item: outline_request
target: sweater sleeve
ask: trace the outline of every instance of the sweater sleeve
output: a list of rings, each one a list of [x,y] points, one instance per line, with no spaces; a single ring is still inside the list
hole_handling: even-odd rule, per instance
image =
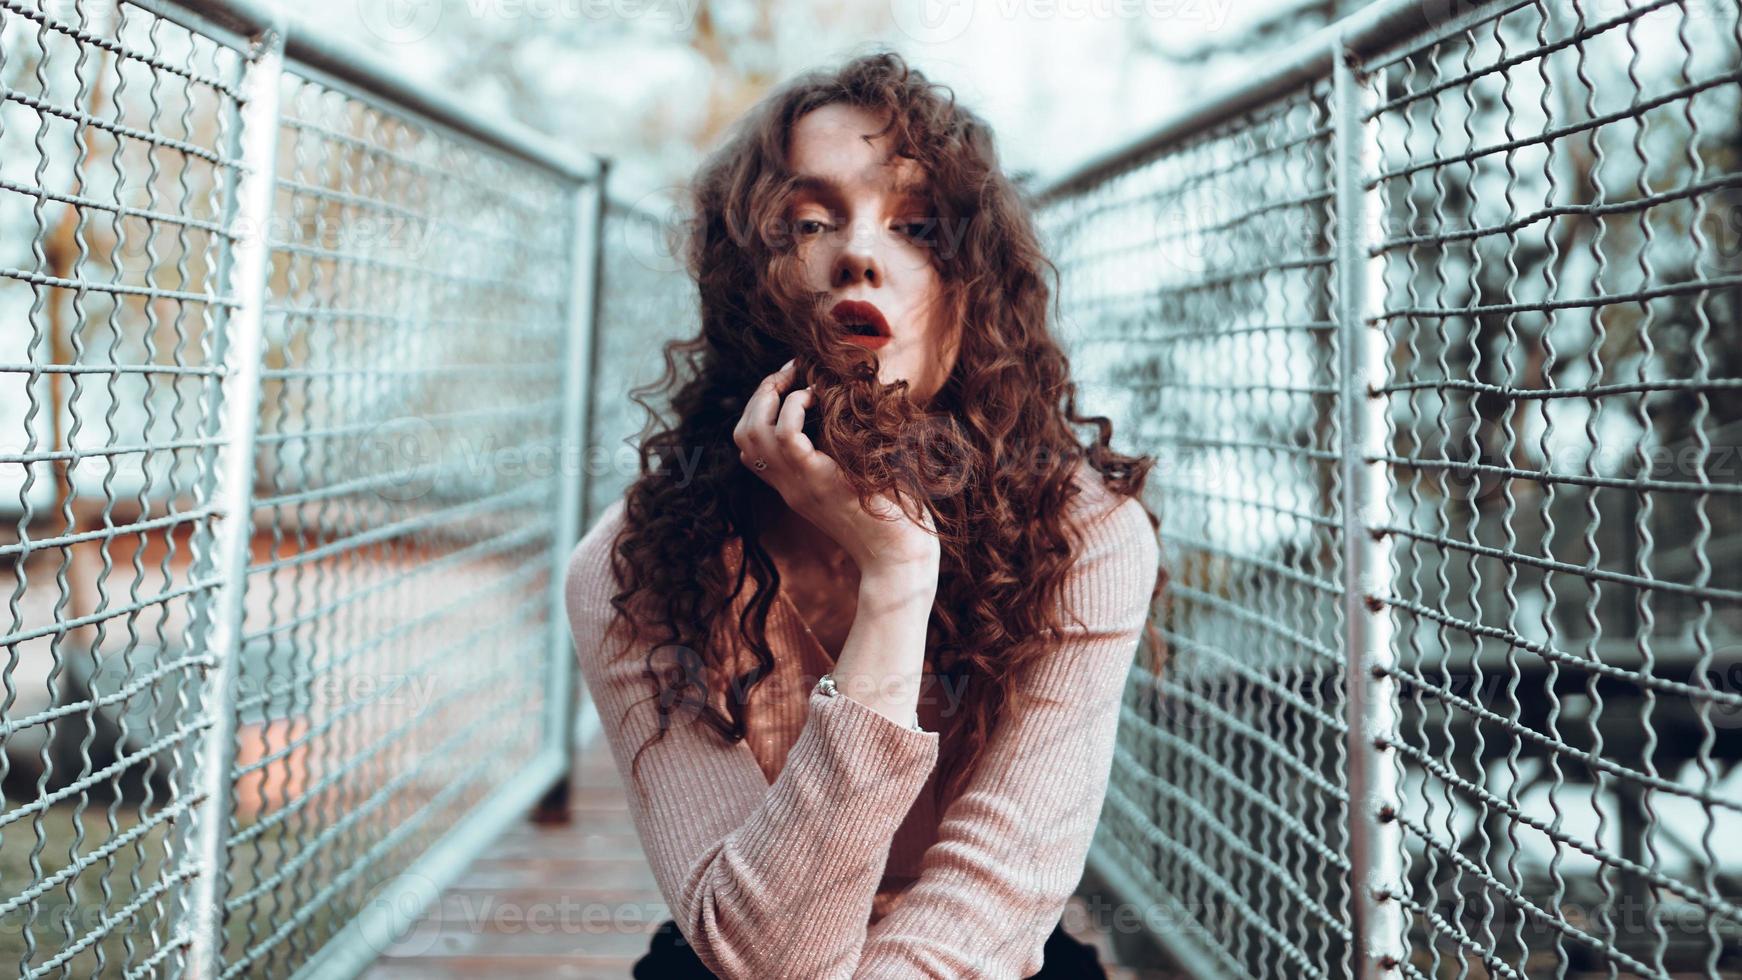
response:
[[[1085,529],[1084,551],[1069,574],[1062,598],[1081,615],[1082,626],[1066,615],[1065,638],[1052,654],[1034,661],[1020,673],[1005,714],[962,793],[944,810],[935,843],[924,853],[920,875],[892,911],[872,926],[854,976],[890,980],[913,978],[1021,978],[1041,971],[1044,944],[1079,882],[1101,810],[1111,767],[1125,685],[1160,566],[1160,546],[1139,502],[1127,498]]]
[[[843,693],[832,697],[811,690],[806,720],[777,778],[770,785],[746,742],[729,744],[693,712],[674,711],[668,731],[643,752],[632,782],[631,758],[659,729],[651,685],[642,674],[647,649],[623,650],[622,630],[605,639],[616,583],[608,555],[623,516],[621,500],[614,503],[571,553],[563,586],[580,669],[626,790],[631,816],[672,917],[703,963],[722,978],[848,978],[860,957],[873,901],[884,871],[891,841],[936,765],[939,735],[906,728]],[[656,655],[657,667],[673,661]]]

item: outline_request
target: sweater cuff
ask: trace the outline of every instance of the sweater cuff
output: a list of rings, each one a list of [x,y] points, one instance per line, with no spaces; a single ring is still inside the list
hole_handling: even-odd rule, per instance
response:
[[[902,798],[917,796],[937,762],[940,737],[936,732],[920,731],[901,725],[846,694],[827,695],[813,688],[809,696],[809,709],[816,717],[821,753],[819,758],[828,771],[828,776],[854,791],[865,791],[881,784],[883,790]]]

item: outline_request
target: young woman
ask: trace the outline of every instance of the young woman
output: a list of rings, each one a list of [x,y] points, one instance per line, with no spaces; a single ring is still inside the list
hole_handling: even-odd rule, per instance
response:
[[[656,413],[643,435],[641,476],[575,547],[566,575],[567,608],[583,675],[627,788],[633,819],[671,914],[634,977],[951,978],[1102,977],[1094,950],[1065,934],[1060,917],[1079,880],[1103,803],[1127,675],[1163,580],[1154,519],[1139,496],[1153,460],[1113,452],[1106,418],[1079,416],[1066,360],[1048,329],[1047,263],[1023,200],[1001,171],[987,124],[894,55],[881,52],[793,80],[756,106],[695,178],[686,257],[700,292],[701,334],[665,350],[671,421]],[[1072,426],[1095,429],[1086,446]]]

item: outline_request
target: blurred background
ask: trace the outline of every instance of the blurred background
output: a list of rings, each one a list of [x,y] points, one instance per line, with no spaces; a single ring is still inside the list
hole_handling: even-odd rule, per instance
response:
[[[658,201],[690,176],[701,156],[768,88],[805,69],[833,65],[870,46],[892,47],[986,118],[998,135],[1007,171],[1032,178],[1058,173],[1190,104],[1195,96],[1251,70],[1264,56],[1362,4],[1265,0],[897,0],[835,4],[692,0],[312,0],[298,14],[393,59],[406,73],[490,114],[514,118],[572,147],[612,157],[616,192],[627,202]]]
[[[1134,664],[1103,822],[1079,898],[1136,913],[1143,924],[1079,923],[1134,969],[1197,976],[1742,976],[1742,571],[1742,6],[1735,0],[1412,0],[1305,4],[1274,0],[901,0],[834,5],[657,0],[316,0],[285,8],[219,0],[0,0],[0,567],[11,617],[0,674],[0,956],[23,976],[351,976],[385,950],[385,975],[620,975],[660,916],[596,724],[574,687],[559,581],[571,544],[637,474],[635,385],[658,377],[660,342],[694,333],[693,289],[669,250],[676,192],[730,124],[780,80],[878,46],[893,47],[990,121],[1060,270],[1058,323],[1086,409],[1113,419],[1116,446],[1157,457],[1145,500],[1157,514],[1173,587],[1151,616],[1167,642],[1165,670]],[[526,910],[579,896],[645,920],[545,939],[477,924],[482,902]],[[529,810],[567,830],[524,827]]]

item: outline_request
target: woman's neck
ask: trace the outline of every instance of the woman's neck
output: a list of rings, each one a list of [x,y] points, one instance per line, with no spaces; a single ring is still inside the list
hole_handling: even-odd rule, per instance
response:
[[[783,503],[778,503],[764,522],[763,545],[775,558],[783,574],[817,575],[826,580],[849,582],[856,580],[858,571],[852,559],[840,545],[804,517]]]

